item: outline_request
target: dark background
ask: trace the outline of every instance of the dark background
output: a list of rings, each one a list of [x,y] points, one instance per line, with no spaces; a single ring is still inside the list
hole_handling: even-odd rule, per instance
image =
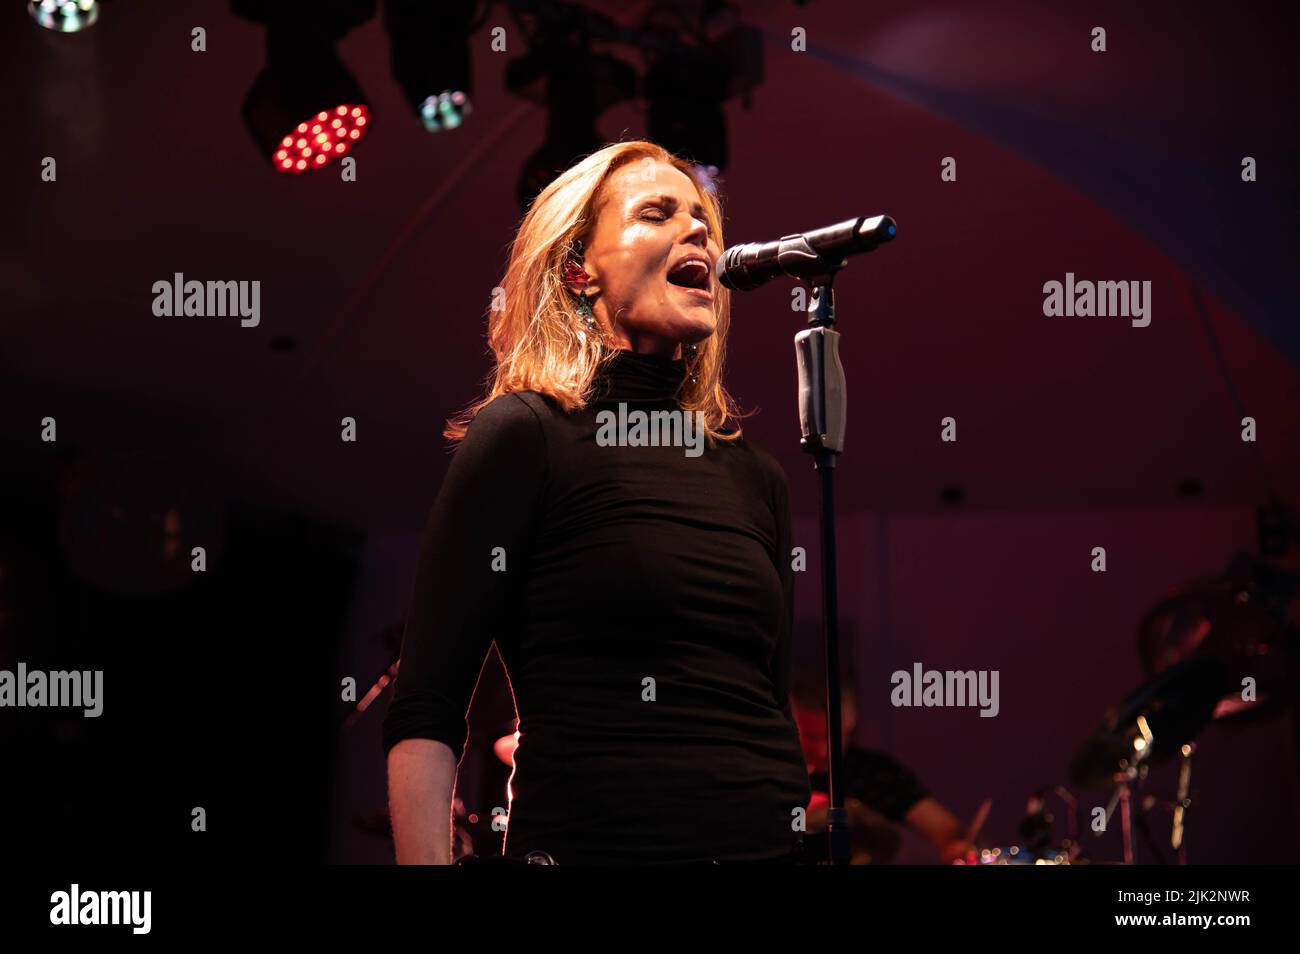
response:
[[[483,319],[519,215],[514,183],[546,130],[546,110],[507,91],[504,64],[524,46],[514,19],[494,6],[471,38],[475,110],[463,128],[431,137],[414,122],[392,76],[382,16],[348,33],[338,51],[366,92],[374,127],[357,147],[358,181],[341,183],[335,167],[304,177],[277,176],[244,130],[239,107],[264,58],[262,29],[208,0],[184,4],[112,2],[94,28],[69,36],[41,30],[13,3],[0,16],[0,56],[8,83],[0,386],[5,485],[0,505],[0,667],[105,669],[105,714],[98,721],[33,710],[0,712],[5,811],[19,849],[197,859],[387,861],[392,847],[361,825],[385,804],[378,706],[345,732],[338,682],[352,675],[364,691],[391,663],[422,525],[448,461],[441,423],[476,396],[488,368]],[[1255,509],[1273,498],[1295,508],[1300,480],[1300,334],[1297,330],[1296,68],[1289,23],[1270,11],[1205,3],[922,3],[743,3],[739,12],[763,37],[765,77],[745,102],[725,104],[731,158],[721,177],[729,242],[759,240],[880,211],[899,220],[899,240],[849,268],[836,283],[850,398],[849,443],[840,468],[840,594],[862,710],[857,741],[894,752],[963,818],[991,794],[990,837],[1007,844],[1031,789],[1064,781],[1070,757],[1105,709],[1143,680],[1133,638],[1141,612],[1187,580],[1218,573],[1238,550],[1258,551]],[[1290,862],[1300,849],[1293,715],[1242,728],[1210,727],[1199,750],[1191,861]],[[748,409],[747,435],[779,456],[791,480],[798,540],[813,557],[798,586],[802,665],[817,664],[816,483],[797,442],[791,338],[802,324],[780,282],[735,300],[727,384]],[[917,661],[936,669],[999,669],[1002,713],[890,707],[889,673]],[[262,321],[156,318],[151,285],[178,271],[198,280],[261,280]],[[1044,318],[1041,285],[1070,271],[1083,280],[1151,280],[1154,320]],[[645,135],[645,102],[633,99],[605,112],[598,127],[608,141]],[[584,3],[634,27],[651,4]],[[206,545],[209,572],[191,575],[184,554]],[[957,417],[959,442],[940,443],[939,419]],[[1108,573],[1089,572],[1092,546],[1107,547]],[[207,835],[189,831],[192,806],[208,809]],[[498,729],[483,719],[467,767]],[[339,441],[340,417],[357,418],[359,441]],[[1240,441],[1240,418],[1259,421],[1258,443]],[[58,183],[40,181],[42,157],[58,159]],[[1258,160],[1259,181],[1241,182],[1241,157]],[[40,442],[43,417],[58,420],[58,443]],[[1108,52],[1090,51],[1092,27],[1107,28]],[[489,50],[492,27],[507,29],[508,52]],[[957,158],[957,182],[939,180],[942,157]],[[207,53],[190,51],[192,27],[207,29]],[[807,29],[808,51],[790,51],[795,26]],[[902,860],[933,860],[913,838]],[[607,47],[637,65],[634,45]],[[1275,563],[1298,566],[1295,542]]]

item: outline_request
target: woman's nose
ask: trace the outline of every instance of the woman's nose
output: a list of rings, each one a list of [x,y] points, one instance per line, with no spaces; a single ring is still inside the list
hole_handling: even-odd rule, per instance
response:
[[[687,232],[685,237],[688,242],[699,245],[702,249],[706,246],[708,241],[708,228],[706,223],[699,219],[692,218],[690,227]]]

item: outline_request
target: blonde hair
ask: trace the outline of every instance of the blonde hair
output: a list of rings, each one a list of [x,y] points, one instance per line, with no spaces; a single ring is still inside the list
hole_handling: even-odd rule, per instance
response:
[[[597,372],[601,369],[603,345],[600,334],[587,331],[576,311],[576,300],[563,282],[562,267],[576,240],[585,239],[594,228],[604,184],[615,170],[640,157],[669,164],[686,174],[696,185],[708,224],[718,243],[722,245],[722,213],[718,198],[702,184],[692,164],[649,141],[639,140],[610,144],[579,161],[550,183],[531,204],[512,243],[506,273],[501,283],[503,308],[488,311],[488,340],[497,362],[488,377],[487,394],[448,422],[443,435],[453,442],[459,441],[478,412],[498,396],[517,391],[534,391],[552,398],[567,412],[584,408],[592,398]],[[689,373],[676,398],[685,410],[702,412],[707,437],[732,441],[742,433],[733,422],[742,416],[720,381],[730,317],[730,292],[719,285],[713,305],[716,321],[714,334],[698,344],[695,358],[687,362]]]

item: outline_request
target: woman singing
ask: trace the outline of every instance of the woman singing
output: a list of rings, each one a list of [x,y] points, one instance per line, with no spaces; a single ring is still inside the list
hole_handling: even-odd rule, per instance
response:
[[[398,863],[449,863],[452,786],[467,737],[466,715],[484,658],[494,640],[506,667],[519,719],[505,848],[508,858],[544,851],[558,864],[669,863],[794,860],[810,786],[788,699],[793,586],[788,488],[776,460],[741,438],[721,376],[729,319],[729,294],[714,280],[713,265],[722,248],[720,205],[686,162],[643,140],[609,145],[570,168],[538,195],[519,228],[488,330],[496,362],[488,394],[445,432],[459,444],[425,529],[395,690],[384,724],[393,829]],[[680,441],[651,443],[633,438],[611,440],[610,419],[638,411],[659,422],[678,416]],[[684,447],[697,420],[706,439]]]

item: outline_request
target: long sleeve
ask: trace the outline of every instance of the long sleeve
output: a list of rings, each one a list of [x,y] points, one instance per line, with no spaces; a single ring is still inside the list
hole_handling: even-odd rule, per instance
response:
[[[772,670],[777,704],[793,722],[789,693],[793,660],[794,622],[794,575],[791,552],[793,546],[791,506],[787,479],[779,464],[773,458],[770,463],[773,508],[777,523],[776,567],[780,576],[783,596],[783,606]]]
[[[487,651],[517,605],[517,584],[522,582],[548,476],[546,445],[541,423],[532,408],[516,394],[500,396],[478,412],[454,456],[423,532],[416,575],[404,632],[400,667],[383,726],[384,753],[406,737],[441,740],[462,758],[468,734],[467,713]]]

